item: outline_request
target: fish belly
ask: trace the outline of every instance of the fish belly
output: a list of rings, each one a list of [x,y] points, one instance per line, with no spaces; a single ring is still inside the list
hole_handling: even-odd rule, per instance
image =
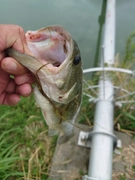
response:
[[[50,102],[41,94],[37,86],[35,86],[34,90],[34,94],[36,102],[36,105],[41,108],[42,113],[47,125],[48,125],[49,128],[48,133],[49,136],[52,136],[60,134],[60,136],[58,140],[58,143],[61,144],[66,142],[74,135],[73,130],[73,124],[69,123],[71,122],[65,121],[66,120],[61,121],[59,116],[58,116],[54,110],[54,108]]]

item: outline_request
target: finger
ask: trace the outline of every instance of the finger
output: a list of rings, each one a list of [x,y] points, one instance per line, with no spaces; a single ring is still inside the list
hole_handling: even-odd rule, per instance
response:
[[[5,57],[5,53],[3,52],[1,52],[0,55],[0,61]]]
[[[21,85],[16,87],[16,93],[21,95],[25,97],[29,96],[32,92],[32,86],[31,88],[30,84],[25,83],[27,84],[23,84]]]
[[[16,94],[9,94],[5,92],[1,94],[0,99],[0,104],[7,105],[11,105],[9,106],[16,105],[20,100],[20,96]]]
[[[20,100],[21,100],[19,95],[15,94],[9,94],[7,101],[7,105],[8,105],[12,106],[18,104]]]
[[[0,37],[0,52],[12,46],[14,48],[19,51],[23,53],[27,53],[29,54],[30,52],[27,46],[25,35],[25,33],[22,27],[18,26],[19,25],[1,24],[0,27],[1,32]]]
[[[15,60],[14,59],[10,57],[8,57],[4,58],[1,62],[1,68],[8,73],[14,75],[21,75],[27,72],[28,70]]]
[[[12,94],[10,93],[14,93],[16,88],[16,84],[14,80],[13,79],[9,79],[11,80],[9,81],[7,86],[5,90],[6,92]]]
[[[32,74],[28,73],[18,76],[16,76],[14,80],[15,80],[16,84],[20,85],[25,83],[29,83],[30,84],[34,83],[34,79]]]
[[[16,38],[16,34],[14,34],[13,38],[15,38],[16,39],[12,46],[14,48],[19,51],[23,53],[28,52],[29,52],[29,50],[27,46],[25,35],[25,33],[23,29],[23,28],[18,26],[17,30],[17,34],[18,38]]]
[[[9,74],[4,71],[1,69],[0,70],[0,94],[5,90],[7,86],[10,79],[10,78]]]

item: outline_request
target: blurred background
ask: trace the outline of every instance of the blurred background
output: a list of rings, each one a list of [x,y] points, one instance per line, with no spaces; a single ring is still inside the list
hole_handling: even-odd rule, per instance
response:
[[[73,37],[77,42],[80,48],[82,56],[83,64],[83,68],[87,68],[98,65],[99,53],[99,48],[101,44],[100,38],[103,31],[102,27],[103,23],[103,18],[105,11],[103,5],[103,0],[59,0],[55,1],[47,0],[0,0],[0,23],[4,23],[4,24],[8,23],[17,24],[23,27],[25,31],[30,30],[36,30],[42,27],[48,26],[49,25],[58,24],[63,26],[70,32]],[[128,0],[117,0],[116,7],[116,53],[119,52],[121,59],[124,55],[126,41],[128,37],[135,29],[134,17],[135,17],[135,0],[126,1]]]

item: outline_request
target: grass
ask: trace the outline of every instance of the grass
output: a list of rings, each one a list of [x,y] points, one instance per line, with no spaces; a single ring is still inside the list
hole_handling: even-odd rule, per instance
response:
[[[18,106],[12,107],[5,106],[1,106],[0,111],[0,133],[1,131],[0,140],[0,180],[32,180],[47,179],[50,166],[50,162],[53,154],[56,142],[56,137],[52,139],[47,135],[48,131],[47,127],[43,118],[41,114],[40,109],[35,106],[35,102],[33,96],[26,98],[22,98],[22,100]]]

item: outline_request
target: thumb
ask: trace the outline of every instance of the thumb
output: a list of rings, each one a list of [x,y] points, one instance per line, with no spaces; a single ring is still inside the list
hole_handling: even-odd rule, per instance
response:
[[[1,52],[6,49],[12,46],[14,48],[20,52],[30,54],[30,50],[28,49],[26,40],[25,36],[25,32],[24,32],[23,28],[17,25],[3,24],[1,24],[0,27],[0,52]]]

